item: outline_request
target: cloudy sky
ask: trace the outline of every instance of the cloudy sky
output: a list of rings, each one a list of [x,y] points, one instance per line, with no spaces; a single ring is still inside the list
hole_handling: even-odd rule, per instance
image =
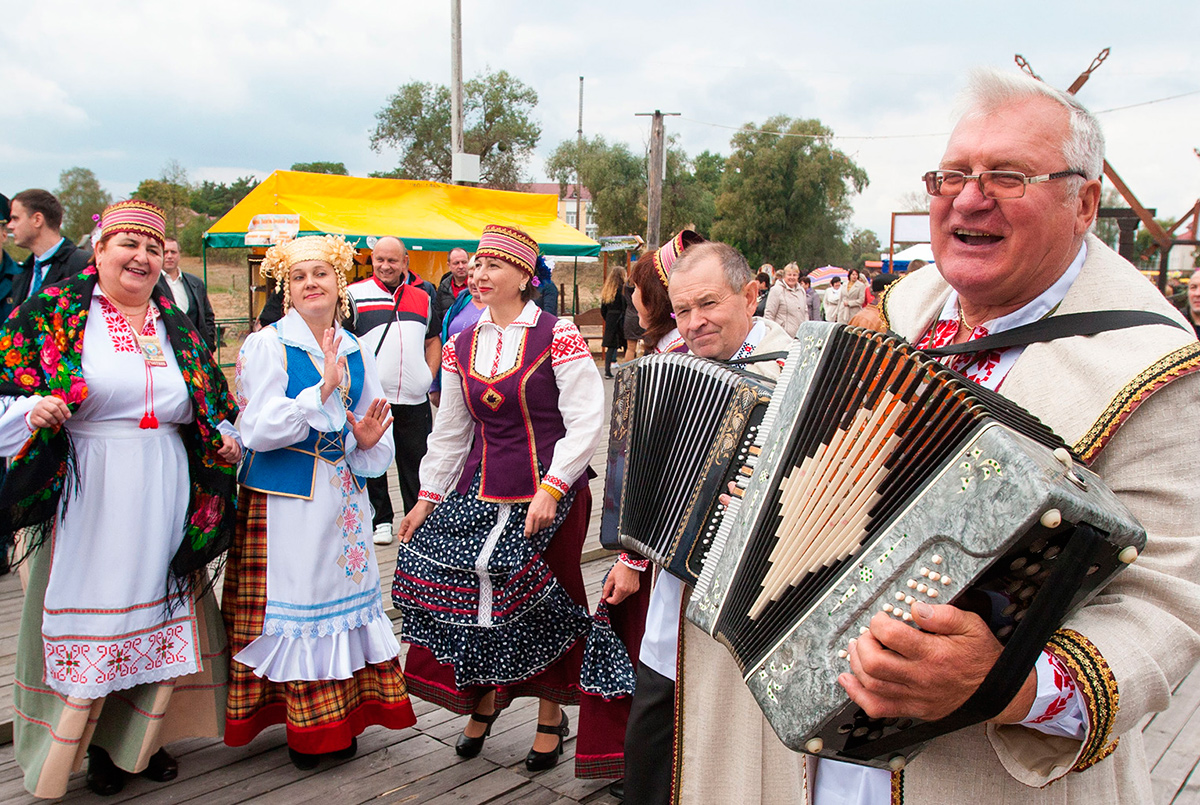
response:
[[[585,76],[584,130],[643,149],[649,123],[633,114],[656,109],[683,113],[666,123],[689,154],[708,149],[728,154],[731,129],[778,114],[818,118],[842,138],[838,145],[867,170],[871,184],[855,203],[854,225],[874,229],[885,242],[891,213],[941,154],[967,68],[980,65],[1014,69],[1013,54],[1022,53],[1046,81],[1065,88],[1105,46],[1113,52],[1080,93],[1080,99],[1103,115],[1110,161],[1146,205],[1178,217],[1200,194],[1200,44],[1200,3],[1190,0],[1140,7],[1115,0],[1076,3],[1017,0],[995,3],[776,0],[576,3],[502,0],[463,0],[464,74],[505,68],[538,91],[542,140],[531,177],[544,180],[543,157],[576,132],[579,75]],[[207,0],[203,3],[115,0],[106,3],[0,0],[0,191],[10,194],[29,186],[56,187],[59,171],[74,166],[90,167],[113,195],[124,196],[174,158],[197,180],[266,174],[299,161],[343,161],[356,176],[395,166],[394,154],[374,154],[367,145],[375,114],[399,85],[411,80],[449,83],[449,0]]]

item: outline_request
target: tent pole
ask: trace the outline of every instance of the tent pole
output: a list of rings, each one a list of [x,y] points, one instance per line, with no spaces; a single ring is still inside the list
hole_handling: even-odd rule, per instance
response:
[[[578,257],[574,256],[574,263],[573,294],[572,313],[573,316],[578,315]]]

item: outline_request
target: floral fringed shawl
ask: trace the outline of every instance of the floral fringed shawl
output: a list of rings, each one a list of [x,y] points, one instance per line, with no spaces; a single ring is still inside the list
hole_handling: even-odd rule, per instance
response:
[[[232,541],[235,517],[236,467],[217,457],[223,440],[217,426],[222,419],[233,423],[238,411],[220,368],[185,315],[170,296],[161,294],[156,286],[153,296],[191,398],[195,420],[179,429],[188,458],[191,489],[183,542],[170,563],[169,591],[177,595],[192,589],[192,575],[227,550]],[[89,393],[82,374],[82,352],[86,322],[97,279],[96,269],[90,265],[83,273],[41,291],[21,305],[0,328],[0,396],[58,395],[74,413]],[[0,490],[0,544],[9,545],[16,529],[33,528],[31,550],[43,542],[61,503],[66,506],[79,479],[67,428],[36,430],[12,462]]]

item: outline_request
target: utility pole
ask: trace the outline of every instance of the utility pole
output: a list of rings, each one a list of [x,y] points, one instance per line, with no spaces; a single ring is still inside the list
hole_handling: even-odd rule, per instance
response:
[[[657,249],[661,244],[660,237],[662,188],[665,169],[665,137],[664,116],[677,116],[682,113],[664,113],[657,109],[653,113],[636,113],[635,116],[651,116],[652,120],[648,167],[648,192],[646,245],[651,250]]]
[[[451,151],[452,155],[463,153],[463,103],[461,8],[461,0],[451,0]]]
[[[576,181],[575,185],[577,230],[586,233],[583,211],[581,191],[582,187],[580,169],[582,159],[583,139],[583,99],[584,77],[580,75],[579,82],[579,105],[577,139],[576,172]],[[573,277],[572,308],[573,314],[578,312],[578,257],[575,257]],[[563,305],[563,301],[560,296],[560,313]]]

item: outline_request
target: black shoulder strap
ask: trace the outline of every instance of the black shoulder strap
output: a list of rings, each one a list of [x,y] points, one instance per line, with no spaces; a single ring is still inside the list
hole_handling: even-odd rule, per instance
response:
[[[771,361],[784,360],[788,357],[788,353],[783,351],[776,352],[750,355],[743,358],[737,358],[724,361],[725,364],[733,366],[752,364]]]
[[[922,350],[925,354],[935,357],[975,353],[983,351],[1050,341],[1067,337],[1093,335],[1103,332],[1154,324],[1163,324],[1188,329],[1178,322],[1164,315],[1147,311],[1131,310],[1104,310],[1052,316],[999,333],[959,344],[933,349]]]

